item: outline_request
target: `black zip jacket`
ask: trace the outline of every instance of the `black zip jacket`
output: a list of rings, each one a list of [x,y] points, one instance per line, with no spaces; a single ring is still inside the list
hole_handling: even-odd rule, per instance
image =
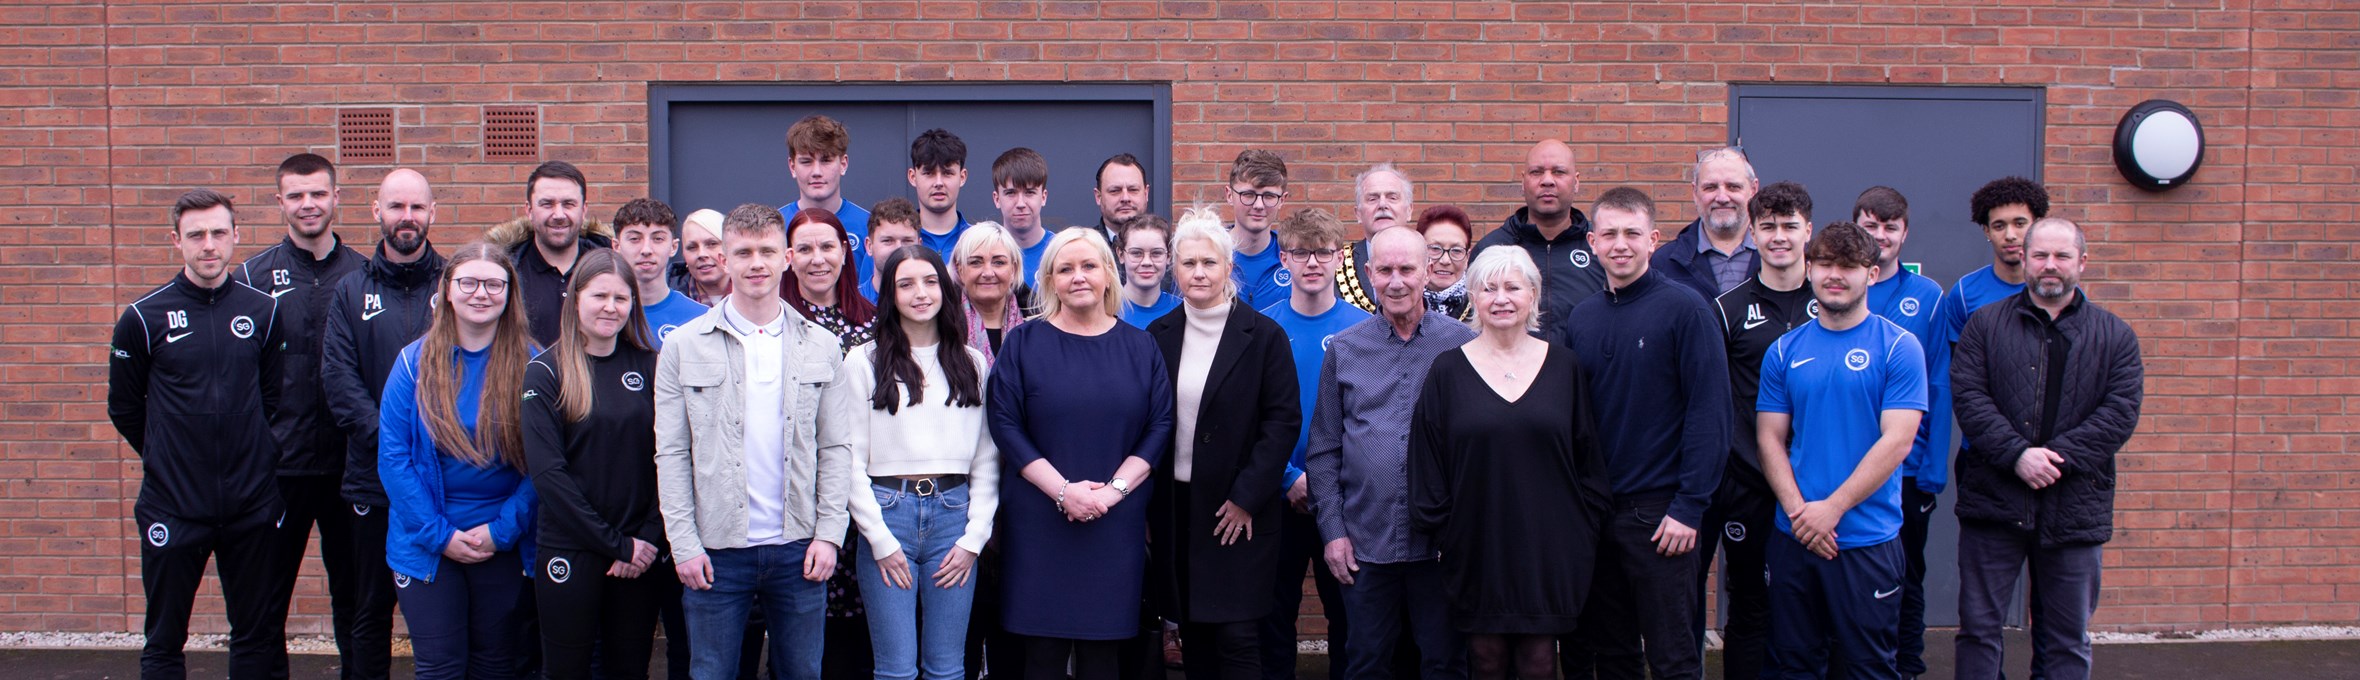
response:
[[[1758,276],[1716,298],[1715,303],[1722,325],[1728,359],[1732,401],[1737,417],[1730,438],[1733,453],[1727,475],[1766,495],[1770,490],[1761,467],[1756,433],[1757,401],[1762,361],[1769,348],[1788,332],[1817,318],[1817,305],[1808,282],[1792,291],[1778,291],[1765,286]]]
[[[609,356],[588,358],[591,384],[569,386],[592,393],[592,409],[581,422],[566,420],[561,396],[569,388],[556,372],[554,358],[545,353],[527,366],[521,416],[528,473],[540,500],[538,544],[541,549],[594,552],[625,563],[632,558],[633,537],[665,550],[664,529],[659,509],[655,457],[653,378],[658,354],[619,344]]]
[[[270,426],[280,400],[283,343],[279,337],[276,299],[251,287],[229,280],[213,290],[199,287],[182,274],[130,305],[115,326],[110,344],[108,414],[115,427],[142,459],[143,477],[138,503],[167,515],[195,521],[221,521],[262,509],[276,501],[276,469],[281,456]]]
[[[388,504],[378,473],[378,410],[383,386],[402,349],[423,335],[430,322],[436,286],[446,262],[428,243],[420,260],[405,264],[387,261],[383,244],[359,272],[340,281],[329,294],[320,371],[330,410],[344,438],[343,498],[352,503],[380,507]]]
[[[519,279],[515,284],[523,287],[521,298],[525,303],[530,329],[536,345],[546,347],[554,345],[560,329],[560,315],[570,279],[570,271],[560,272],[542,258],[535,244],[535,235],[528,230],[522,240],[509,247],[509,251]],[[580,255],[596,249],[612,248],[612,240],[586,230],[578,239],[576,266]]]
[[[360,269],[366,259],[337,239],[327,259],[316,259],[289,238],[252,256],[231,274],[233,279],[270,295],[278,301],[280,338],[286,343],[279,408],[270,425],[282,451],[277,470],[280,475],[340,475],[345,464],[345,448],[341,433],[335,426],[318,376],[329,289],[344,276]]]
[[[2143,364],[2136,334],[2129,325],[2077,292],[2075,300],[2053,322],[2025,291],[1972,313],[1953,350],[1951,367],[1958,422],[1969,443],[1957,460],[1957,516],[1962,520],[2000,524],[2033,534],[2042,546],[2102,543],[2111,540],[2117,454],[2134,432],[2143,400]],[[2014,464],[2027,447],[2044,446],[2064,456],[2061,479],[2035,491],[2014,473]]]
[[[1592,229],[1590,222],[1580,210],[1572,208],[1571,227],[1553,239],[1544,239],[1537,228],[1527,218],[1527,209],[1520,209],[1505,220],[1501,226],[1484,235],[1475,246],[1469,259],[1491,246],[1513,244],[1524,248],[1540,269],[1544,283],[1539,321],[1544,328],[1556,327],[1569,318],[1574,307],[1603,289],[1606,283],[1606,273],[1592,252],[1586,238]]]

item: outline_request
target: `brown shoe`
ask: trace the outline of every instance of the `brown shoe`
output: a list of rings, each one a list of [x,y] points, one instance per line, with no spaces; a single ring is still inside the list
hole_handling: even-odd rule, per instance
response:
[[[1166,668],[1174,670],[1184,669],[1182,643],[1177,628],[1166,628],[1163,633],[1163,658]]]

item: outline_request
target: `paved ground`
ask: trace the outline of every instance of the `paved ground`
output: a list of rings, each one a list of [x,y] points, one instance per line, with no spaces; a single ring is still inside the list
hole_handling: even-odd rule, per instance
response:
[[[2194,678],[2270,678],[2274,680],[2319,680],[2360,678],[2360,640],[2216,642],[2098,645],[2095,652],[2098,678],[2134,680]],[[138,677],[136,650],[56,650],[0,649],[0,677],[25,680],[91,680]],[[291,676],[298,679],[336,677],[336,657],[325,655],[296,655]],[[189,655],[189,676],[197,678],[225,678],[227,656],[221,652],[194,652]],[[1939,631],[1929,634],[1928,663],[1937,670],[1927,678],[1948,678],[1951,654],[1950,632]],[[1302,678],[1321,678],[1327,670],[1327,656],[1305,655],[1301,664]],[[2021,669],[2029,654],[2021,635],[2011,636],[2009,653],[2013,669]],[[408,678],[412,672],[407,658],[396,658],[394,677]],[[1717,651],[1709,657],[1707,678],[1718,678]],[[659,656],[654,677],[664,677]],[[2024,677],[2019,670],[2011,675]]]

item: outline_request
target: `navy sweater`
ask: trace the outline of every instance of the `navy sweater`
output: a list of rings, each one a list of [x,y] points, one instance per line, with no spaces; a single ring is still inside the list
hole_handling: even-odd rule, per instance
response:
[[[1611,286],[1579,303],[1557,330],[1560,341],[1574,351],[1588,376],[1611,484],[1618,504],[1670,501],[1667,515],[1692,528],[1698,527],[1719,483],[1729,449],[1733,418],[1726,357],[1717,317],[1702,296],[1652,270],[1619,291]]]

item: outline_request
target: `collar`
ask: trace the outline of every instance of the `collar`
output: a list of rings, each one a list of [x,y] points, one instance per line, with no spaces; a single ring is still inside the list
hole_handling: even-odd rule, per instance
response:
[[[1719,253],[1712,245],[1708,228],[1701,224],[1701,219],[1692,223],[1696,230],[1696,253],[1701,255],[1708,252]],[[1742,238],[1740,249],[1748,251],[1757,250],[1756,246],[1750,235],[1750,229],[1742,229],[1741,234]],[[1736,253],[1725,253],[1724,257],[1733,256]]]
[[[1571,226],[1555,239],[1547,242],[1552,245],[1573,241],[1579,242],[1586,247],[1586,236],[1592,229],[1591,223],[1580,209],[1568,207],[1571,212]],[[1508,226],[1515,230],[1520,240],[1538,240],[1540,236],[1539,228],[1529,218],[1530,207],[1523,207],[1512,214]]]
[[[387,247],[381,242],[377,245],[375,255],[370,264],[378,278],[389,282],[401,288],[409,289],[428,284],[443,270],[444,260],[434,248],[432,242],[423,243],[421,255],[417,260],[406,263],[397,263],[387,259]]]
[[[312,269],[318,269],[326,266],[342,257],[346,249],[339,235],[334,234],[332,229],[330,233],[332,243],[328,256],[324,258],[318,258],[312,257],[311,253],[296,243],[291,234],[283,236],[281,244],[292,253],[300,254],[292,259]]]
[[[717,325],[724,330],[742,339],[760,335],[784,338],[786,331],[787,319],[794,311],[783,306],[777,318],[766,324],[757,324],[736,311],[729,296],[715,302],[722,310],[722,323]]]
[[[1610,282],[1602,289],[1610,303],[1617,305],[1624,304],[1645,294],[1654,287],[1659,277],[1658,273],[1653,267],[1649,267],[1635,280],[1630,284],[1616,289]]]
[[[242,285],[233,278],[225,276],[221,285],[209,289],[201,287],[188,278],[185,266],[181,271],[177,272],[172,280],[172,284],[180,287],[201,304],[212,304],[221,300],[231,292],[234,286]]]
[[[2046,323],[2060,323],[2073,316],[2082,309],[2087,300],[2085,292],[2077,288],[2067,306],[2053,318],[2036,303],[2028,280],[2026,287],[2014,296],[2020,311],[2039,321]]]

